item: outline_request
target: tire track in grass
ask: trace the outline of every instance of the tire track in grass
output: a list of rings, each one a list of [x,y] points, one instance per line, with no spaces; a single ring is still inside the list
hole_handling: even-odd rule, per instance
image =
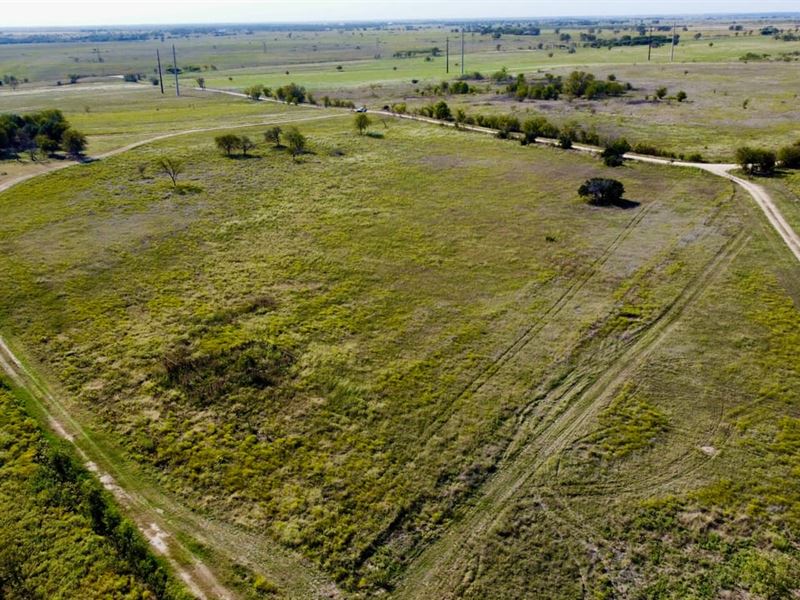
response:
[[[427,432],[427,440],[435,440],[439,431],[446,426],[457,402],[477,393],[511,360],[521,352],[551,320],[556,315],[569,303],[598,272],[647,214],[659,202],[653,202],[639,211],[628,222],[601,254],[586,267],[579,277],[575,278],[565,291],[530,325],[476,374],[460,390],[451,401],[446,403]],[[400,527],[403,522],[403,518],[394,518],[387,526],[376,535],[368,550],[359,557],[358,564],[362,565],[374,552],[383,540],[388,539],[393,531]]]
[[[520,448],[484,485],[480,497],[458,516],[451,527],[417,557],[398,586],[395,598],[449,598],[461,579],[463,556],[501,519],[523,488],[555,458],[607,404],[610,398],[639,364],[672,332],[685,310],[730,264],[749,238],[748,232],[743,230],[722,247],[706,266],[635,342],[624,351],[599,375],[584,375],[578,383],[569,382],[566,390],[558,388],[549,393],[562,409],[535,423],[520,428],[512,444]]]

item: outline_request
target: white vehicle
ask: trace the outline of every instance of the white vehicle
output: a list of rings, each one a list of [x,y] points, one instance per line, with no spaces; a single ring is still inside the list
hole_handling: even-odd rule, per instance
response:
[[[355,109],[355,112],[360,113],[366,113],[368,109],[367,108],[367,107],[362,105],[362,106],[359,107]]]

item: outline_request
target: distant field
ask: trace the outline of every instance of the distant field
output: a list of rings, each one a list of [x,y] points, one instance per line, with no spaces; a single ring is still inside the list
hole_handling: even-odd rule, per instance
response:
[[[361,85],[409,82],[413,79],[425,81],[447,78],[445,57],[441,56],[428,62],[422,57],[411,59],[353,59],[350,63],[333,61],[293,64],[289,63],[226,69],[218,72],[202,73],[210,87],[242,88],[259,82],[272,87],[294,81],[313,90],[347,92],[350,88]],[[486,43],[468,42],[469,52],[466,57],[465,66],[467,72],[478,71],[489,74],[505,66],[513,72],[566,67],[636,64],[647,63],[647,46],[606,49],[578,48],[574,55],[563,49],[528,50],[524,44],[539,41],[534,38],[529,40],[519,39],[510,40],[500,51],[485,49]],[[800,42],[779,42],[770,38],[753,37],[749,38],[727,38],[717,41],[711,48],[706,41],[684,41],[676,48],[675,61],[681,63],[738,61],[739,57],[749,52],[778,54],[800,50]],[[652,63],[659,64],[669,63],[670,50],[667,46],[652,51]],[[450,77],[460,75],[459,57],[452,51]],[[429,43],[443,44],[443,40],[431,39]],[[194,77],[186,76],[185,81],[192,81]],[[340,72],[336,67],[341,64],[343,68]],[[455,48],[451,39],[451,51]]]
[[[139,72],[148,77],[156,74],[155,49],[160,49],[164,67],[171,65],[171,45],[176,44],[179,68],[195,66],[201,71],[184,73],[182,79],[188,83],[198,76],[204,76],[210,84],[241,87],[257,82],[273,86],[286,82],[286,69],[300,83],[314,89],[334,89],[369,83],[444,77],[446,38],[450,38],[451,74],[460,73],[460,33],[440,24],[410,31],[398,28],[318,31],[282,31],[216,36],[204,34],[150,41],[0,45],[0,74],[14,74],[20,79],[53,84],[57,81],[68,82],[68,75],[105,76]],[[506,65],[511,71],[585,64],[626,64],[647,62],[647,46],[592,49],[583,47],[579,37],[589,29],[560,28],[558,33],[544,24],[540,36],[502,35],[499,39],[467,31],[465,38],[465,66],[466,70],[494,70]],[[754,35],[737,35],[727,29],[728,23],[686,22],[687,32],[679,25],[676,32],[681,38],[674,55],[677,62],[710,62],[735,61],[748,52],[767,53],[777,58],[781,53],[799,50],[800,42],[778,41],[758,33],[764,22],[742,23],[746,31],[754,29]],[[658,63],[670,61],[669,45],[652,49],[652,61]],[[598,34],[600,38],[638,34],[635,30],[621,30],[616,34],[607,27]],[[772,20],[769,24],[792,31],[798,23]],[[394,58],[395,53],[419,52],[411,58]],[[429,56],[433,47],[440,49],[441,56]],[[565,34],[571,37],[569,43],[558,39]],[[575,54],[567,51],[574,42]]]
[[[157,88],[132,83],[112,82],[88,84],[66,88],[43,89],[39,88],[8,94],[0,94],[0,112],[34,112],[58,106],[72,125],[88,136],[88,156],[94,156],[158,136],[199,128],[222,127],[298,118],[319,116],[318,112],[305,106],[295,107],[269,102],[256,103],[243,99],[185,89],[180,98],[170,95],[161,95]],[[44,170],[57,159],[39,157],[34,164],[24,152],[17,160],[0,160],[0,183],[16,176]]]
[[[589,101],[583,100],[533,101],[519,102],[512,98],[485,93],[472,96],[450,96],[445,99],[454,107],[461,107],[471,114],[508,113],[523,119],[541,114],[559,126],[570,123],[596,131],[604,138],[624,137],[633,143],[642,143],[679,154],[699,153],[711,162],[733,162],[736,147],[750,145],[776,148],[800,140],[800,105],[795,77],[799,63],[729,63],[686,65],[634,65],[600,66],[586,65],[548,70],[548,72],[565,77],[574,69],[591,72],[602,80],[612,73],[621,81],[632,84],[635,89],[620,97]],[[680,103],[673,99],[659,102],[653,100],[656,90],[664,85],[672,98],[679,91],[687,92],[688,100]],[[430,103],[432,99],[412,94],[406,87],[408,105],[415,106]],[[542,77],[542,73],[526,73],[528,78]]]
[[[195,96],[196,78],[204,77],[206,86],[237,90],[259,83],[273,88],[292,82],[306,87],[319,100],[325,93],[377,107],[404,99],[411,107],[432,101],[418,92],[426,85],[460,75],[460,35],[447,26],[431,26],[416,30],[388,29],[259,32],[218,37],[204,34],[184,38],[130,42],[0,45],[0,74],[9,73],[32,80],[15,91],[0,87],[0,111],[27,111],[58,105],[68,112],[70,120],[89,134],[92,153],[139,140],[142,133],[181,127],[185,123],[259,114],[266,109],[241,103],[227,116],[228,98],[202,102],[173,101],[174,85],[171,75],[165,77],[167,98],[148,82],[137,85],[106,79],[98,83],[55,86],[55,80],[68,81],[68,73],[99,76],[138,72],[148,77],[153,75],[155,47],[159,47],[167,66],[172,42],[178,46],[180,67],[197,66],[198,72],[185,71],[180,80],[184,96]],[[504,67],[510,72],[542,77],[544,72],[567,76],[573,70],[587,70],[603,77],[611,72],[638,88],[621,99],[567,102],[529,101],[521,105],[496,94],[500,86],[475,96],[445,98],[452,104],[478,105],[480,111],[541,111],[560,123],[574,120],[607,136],[622,136],[677,152],[699,152],[711,160],[730,160],[734,148],[741,143],[787,143],[795,137],[800,111],[794,81],[800,56],[800,42],[780,41],[758,33],[764,22],[742,22],[743,32],[737,37],[724,21],[700,21],[676,28],[681,37],[671,64],[669,45],[652,49],[652,60],[647,62],[647,46],[588,49],[578,41],[588,28],[543,29],[539,36],[465,34],[465,70],[488,75]],[[690,97],[684,105],[643,103],[645,96],[666,85],[671,94],[683,89]],[[746,55],[768,55],[769,60],[744,63],[739,59]],[[445,38],[450,37],[450,73],[445,72]],[[602,37],[637,33],[623,28],[617,35],[607,28],[596,34]],[[775,21],[774,25],[793,32],[796,23]],[[419,51],[410,58],[395,58],[396,53]],[[571,35],[571,43],[559,41],[560,35]],[[430,54],[433,47],[440,49],[438,57]],[[568,47],[576,41],[573,54]]]
[[[90,84],[63,89],[40,90],[21,96],[14,94],[0,94],[0,112],[32,112],[58,106],[70,122],[89,137],[89,154],[105,152],[132,142],[161,134],[202,127],[212,127],[216,125],[234,125],[238,123],[253,123],[279,114],[308,112],[305,107],[296,108],[274,103],[256,103],[185,89],[180,98],[170,95],[161,96],[157,88],[135,84],[118,83]]]

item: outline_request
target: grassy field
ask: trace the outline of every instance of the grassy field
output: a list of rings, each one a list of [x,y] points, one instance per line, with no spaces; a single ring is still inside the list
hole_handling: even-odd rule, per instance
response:
[[[625,137],[632,143],[645,143],[677,154],[698,152],[707,160],[714,162],[733,162],[735,148],[744,145],[753,145],[773,148],[793,143],[799,136],[796,124],[800,118],[794,74],[797,70],[796,63],[738,63],[691,65],[623,65],[611,66],[576,65],[567,69],[547,69],[548,73],[565,77],[574,69],[592,72],[601,80],[613,74],[621,81],[630,83],[635,89],[621,97],[598,100],[518,101],[505,95],[499,96],[495,93],[466,96],[450,96],[445,99],[454,107],[462,107],[469,114],[503,113],[517,115],[521,120],[542,114],[556,125],[577,124],[586,129],[593,129],[603,138]],[[683,90],[689,96],[686,102],[653,100],[656,89],[666,86],[670,97]],[[407,102],[410,107],[430,103],[432,98],[419,96],[406,87]],[[528,78],[542,78],[543,72],[525,73]]]
[[[755,233],[706,287],[668,334],[620,378],[596,419],[537,470],[482,535],[476,535],[459,553],[472,557],[447,574],[451,592],[436,597],[486,598],[575,597],[719,598],[724,597],[790,598],[799,587],[800,559],[796,546],[800,515],[796,483],[800,364],[794,351],[800,326],[800,283],[795,262],[757,225]]]
[[[162,96],[157,87],[106,78],[55,87],[62,73],[109,75],[148,69],[154,42],[0,46],[0,70],[31,78],[16,91],[0,88],[0,113],[60,108],[72,125],[89,135],[89,155],[104,157],[28,181],[0,194],[1,333],[62,402],[83,445],[96,447],[134,499],[127,509],[134,519],[155,510],[180,543],[182,567],[201,557],[240,598],[339,598],[787,598],[800,591],[799,389],[800,270],[748,196],[728,181],[699,170],[632,163],[612,170],[592,156],[423,123],[375,117],[369,135],[357,135],[350,111],[263,103],[191,89],[196,75],[221,88],[290,83],[375,105],[406,99],[411,108],[440,98],[418,93],[424,83],[443,80],[443,57],[392,58],[394,52],[444,45],[449,27],[276,32],[178,38],[180,62],[204,69],[183,78],[183,97]],[[540,37],[467,35],[467,70],[567,74],[576,68],[634,84],[623,98],[517,103],[490,89],[444,100],[469,112],[535,114],[668,150],[727,161],[738,144],[777,146],[797,140],[796,61],[739,62],[742,54],[792,52],[800,45],[757,34],[764,22],[744,22],[756,35],[735,36],[724,20],[699,20],[687,26],[672,65],[664,46],[645,64],[647,48],[558,49],[558,35],[586,30],[545,28]],[[0,501],[10,516],[0,523],[5,540],[22,538],[18,523],[49,519],[58,524],[24,546],[47,565],[64,540],[81,540],[90,558],[64,594],[115,595],[131,569],[110,551],[83,508],[24,492],[36,478],[40,434],[12,389],[0,389],[3,482]],[[576,190],[589,177],[615,177],[625,184],[626,207],[590,207]],[[800,178],[789,170],[765,184],[789,222],[800,231]],[[262,140],[272,123],[300,127],[311,151],[295,158]],[[213,138],[228,131],[259,142],[251,156],[224,157]],[[19,564],[41,595],[54,597],[57,582],[8,552],[0,566]],[[0,182],[54,165],[24,160],[0,162]],[[686,103],[644,101],[659,85],[688,92]],[[162,156],[179,159],[185,167],[174,187],[155,165]],[[60,573],[75,557],[70,550],[49,572]],[[128,592],[143,589],[133,572]],[[76,464],[80,486],[91,482]]]
[[[157,87],[119,83],[89,84],[67,88],[39,89],[29,92],[0,95],[0,112],[33,112],[58,106],[72,125],[87,135],[89,143],[89,154],[99,154],[140,140],[167,133],[198,128],[253,123],[284,114],[298,115],[309,110],[302,107],[291,107],[275,103],[254,103],[243,99],[239,101],[229,97],[185,89],[181,97],[160,94]]]
[[[737,209],[728,184],[704,174],[650,166],[629,166],[618,172],[636,206],[628,210],[590,208],[577,199],[574,191],[585,178],[605,172],[595,159],[412,123],[390,123],[380,139],[354,135],[349,118],[303,125],[315,152],[295,163],[285,154],[264,147],[252,159],[226,159],[213,148],[210,133],[167,141],[101,162],[78,167],[23,185],[2,196],[3,225],[1,274],[17,285],[2,298],[2,325],[70,395],[92,425],[121,441],[130,460],[149,465],[162,484],[196,508],[270,536],[309,555],[351,591],[392,587],[411,550],[438,533],[498,464],[535,400],[573,370],[590,378],[648,329],[739,230]],[[140,176],[135,166],[165,153],[185,158],[188,169],[177,191],[151,171]]]
[[[33,112],[58,106],[72,126],[85,133],[88,139],[88,156],[96,156],[156,137],[201,128],[229,127],[267,122],[276,122],[320,116],[314,109],[303,106],[295,107],[269,102],[256,103],[243,99],[185,89],[181,96],[163,95],[155,87],[117,82],[107,82],[49,89],[39,88],[0,95],[0,112]],[[18,159],[0,161],[0,183],[18,176],[44,170],[60,159],[37,157],[34,162],[23,152]]]

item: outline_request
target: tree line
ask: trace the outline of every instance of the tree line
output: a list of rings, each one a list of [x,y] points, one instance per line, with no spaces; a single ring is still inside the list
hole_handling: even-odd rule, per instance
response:
[[[307,91],[305,87],[290,83],[273,90],[270,88],[260,84],[256,84],[245,89],[244,92],[250,99],[257,101],[263,98],[272,98],[279,101],[297,105],[303,103],[316,104],[316,101],[311,93]]]
[[[749,174],[760,176],[770,176],[774,174],[777,166],[795,169],[800,168],[800,140],[792,144],[782,147],[776,151],[767,149],[744,146],[736,149],[736,162]]]
[[[0,419],[4,440],[0,470],[0,598],[40,599],[57,597],[86,598],[104,597],[163,600],[189,600],[190,597],[170,575],[162,559],[154,556],[147,542],[132,523],[121,515],[108,494],[80,462],[66,443],[43,435],[36,423],[26,412],[22,401],[0,379]],[[68,574],[68,578],[61,579],[58,574]]]
[[[294,126],[283,129],[278,125],[268,128],[263,134],[264,140],[277,149],[286,149],[295,158],[307,151],[307,138]],[[230,158],[237,150],[241,152],[241,156],[246,157],[249,151],[254,149],[256,145],[249,136],[229,133],[215,137],[215,146]]]
[[[59,151],[63,151],[76,158],[82,155],[87,146],[87,141],[85,135],[71,127],[61,111],[56,109],[49,109],[43,111],[22,115],[8,113],[0,115],[0,157],[18,157],[20,153],[27,152],[33,161],[38,154],[52,155]]]

